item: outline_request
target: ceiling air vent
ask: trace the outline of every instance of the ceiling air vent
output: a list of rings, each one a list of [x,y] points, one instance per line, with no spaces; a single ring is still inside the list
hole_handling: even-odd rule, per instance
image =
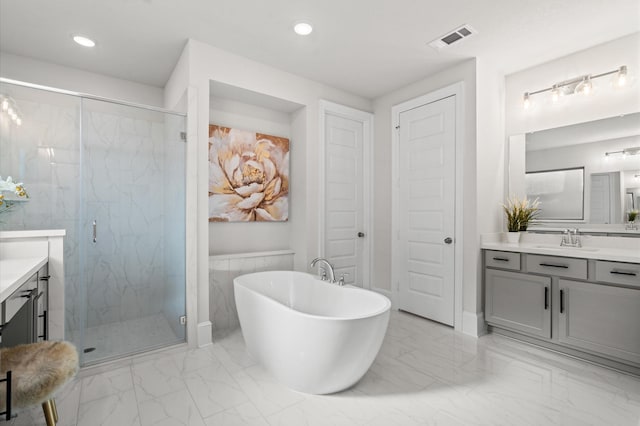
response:
[[[474,28],[466,24],[436,39],[429,43],[429,45],[435,48],[440,49],[449,46],[462,40],[463,39],[475,34],[477,34],[477,32]]]

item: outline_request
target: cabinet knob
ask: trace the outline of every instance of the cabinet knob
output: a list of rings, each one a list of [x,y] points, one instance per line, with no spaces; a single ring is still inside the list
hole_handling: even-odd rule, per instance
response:
[[[449,244],[451,244],[453,241],[454,240],[450,237],[446,237],[444,240],[444,243]]]

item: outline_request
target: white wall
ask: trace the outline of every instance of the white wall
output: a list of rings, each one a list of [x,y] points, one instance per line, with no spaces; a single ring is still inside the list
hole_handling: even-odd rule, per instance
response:
[[[506,117],[506,135],[523,133],[562,126],[640,111],[640,32],[631,35],[583,50],[575,53],[507,76],[506,81],[505,109]],[[611,87],[611,78],[605,77],[594,80],[595,92],[589,96],[574,95],[566,96],[554,106],[549,99],[548,93],[532,96],[532,106],[526,110],[522,106],[522,97],[525,92],[530,92],[548,87],[555,83],[588,74],[597,74],[616,69],[622,65],[628,65],[629,84],[622,88]]]
[[[473,229],[465,225],[465,238],[475,238],[474,244],[465,240],[465,299],[464,308],[465,312],[476,312],[479,318],[477,323],[483,323],[482,313],[483,309],[482,264],[479,238],[481,234],[500,232],[503,228],[503,215],[500,204],[504,202],[506,193],[505,184],[505,172],[506,144],[504,126],[505,121],[504,106],[505,93],[504,74],[495,69],[492,62],[478,58],[476,62],[477,91],[476,118],[477,129],[476,154],[476,173],[474,182],[465,181],[467,185],[473,185],[477,190],[475,197],[477,210],[473,212],[473,218],[465,216],[465,220],[471,221],[475,218],[478,227]]]
[[[290,244],[291,232],[291,223],[287,222],[240,222],[232,223],[210,222],[209,227],[209,255],[215,255],[288,249]],[[233,100],[216,97],[210,97],[210,124],[263,133],[281,137],[289,138],[291,146],[304,141],[291,139],[291,114],[257,106]],[[291,161],[305,161],[304,158],[292,157]]]
[[[0,52],[0,76],[5,78],[88,94],[114,99],[154,106],[162,107],[164,103],[163,89],[158,87],[138,83],[50,63],[41,61],[26,57]]]
[[[189,40],[174,73],[167,84],[165,102],[168,106],[174,104],[187,88],[195,90],[197,106],[189,109],[190,120],[195,118],[197,128],[189,131],[188,139],[197,141],[197,145],[188,162],[193,161],[197,175],[195,184],[197,188],[196,217],[195,225],[197,270],[197,312],[191,312],[197,316],[199,345],[206,344],[211,335],[209,319],[208,257],[209,253],[208,210],[208,128],[210,116],[209,91],[211,81],[240,88],[303,105],[304,108],[291,115],[291,139],[298,141],[291,146],[290,156],[305,161],[292,161],[290,167],[290,233],[289,248],[295,251],[294,269],[307,270],[308,261],[317,255],[318,241],[317,233],[319,216],[317,183],[319,146],[318,142],[319,100],[324,99],[362,110],[370,110],[371,105],[369,100],[297,76],[205,44],[195,40]]]

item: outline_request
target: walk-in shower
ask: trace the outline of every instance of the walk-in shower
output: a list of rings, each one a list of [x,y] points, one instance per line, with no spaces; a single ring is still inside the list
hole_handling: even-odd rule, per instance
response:
[[[0,214],[0,230],[65,229],[64,253],[65,281],[65,337],[82,350],[82,365],[91,364],[185,341],[185,153],[185,116],[178,113],[0,79],[0,94],[11,100],[21,116],[20,125],[8,115],[0,115],[0,177],[10,176],[24,183],[29,195],[29,200],[15,202],[13,208]]]

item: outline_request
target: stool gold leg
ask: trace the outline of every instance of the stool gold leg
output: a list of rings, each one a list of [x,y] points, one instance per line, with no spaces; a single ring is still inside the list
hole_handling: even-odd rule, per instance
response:
[[[49,400],[42,403],[42,406],[47,426],[56,426],[56,418],[53,406],[52,405],[52,400]]]
[[[58,420],[59,421],[57,408],[56,403],[54,398],[53,397],[50,401],[53,410],[54,418],[57,425]]]

